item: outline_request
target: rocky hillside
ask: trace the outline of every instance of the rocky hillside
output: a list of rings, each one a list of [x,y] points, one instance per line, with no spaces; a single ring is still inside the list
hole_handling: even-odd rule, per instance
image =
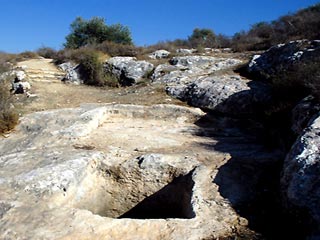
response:
[[[294,130],[296,141],[290,151],[283,145],[292,144],[276,128],[283,125],[273,124],[267,116],[282,123],[275,110],[270,111],[275,104],[274,90],[265,72],[308,59],[318,53],[318,44],[306,42],[297,48],[295,44],[275,47],[259,56],[255,56],[247,67],[245,76],[234,71],[250,59],[245,55],[231,53],[227,50],[206,49],[206,53],[199,54],[187,49],[181,49],[174,53],[163,51],[154,52],[143,60],[131,57],[115,57],[107,59],[104,64],[104,71],[126,87],[114,88],[100,88],[86,86],[81,64],[65,63],[58,68],[47,59],[35,59],[18,63],[19,72],[24,72],[24,81],[29,81],[30,89],[24,89],[28,94],[15,94],[15,107],[23,114],[19,124],[13,132],[0,139],[0,239],[186,239],[243,239],[272,239],[294,237],[319,236],[318,185],[318,117],[319,105],[310,97],[299,103],[292,111],[293,122],[285,120],[286,128]],[[246,78],[250,75],[262,77],[259,81]]]

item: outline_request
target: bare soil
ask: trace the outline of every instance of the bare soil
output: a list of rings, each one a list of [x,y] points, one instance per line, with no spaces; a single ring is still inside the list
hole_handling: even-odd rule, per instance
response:
[[[170,97],[166,94],[164,85],[154,85],[147,82],[131,87],[112,88],[104,87],[106,88],[82,85],[65,84],[58,78],[54,79],[46,77],[47,72],[62,74],[60,72],[50,59],[33,59],[18,63],[18,66],[24,66],[27,74],[27,79],[31,85],[31,89],[30,93],[36,96],[28,97],[25,95],[15,95],[15,104],[20,113],[22,114],[53,109],[77,107],[84,103],[108,103],[131,104],[145,105],[162,104],[170,103],[171,104],[186,105],[178,100]],[[36,78],[39,80],[32,80]]]

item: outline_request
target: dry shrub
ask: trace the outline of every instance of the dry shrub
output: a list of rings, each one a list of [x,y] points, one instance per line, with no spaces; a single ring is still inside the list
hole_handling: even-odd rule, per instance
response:
[[[40,48],[36,51],[38,55],[43,57],[46,58],[52,59],[56,58],[57,52],[55,49],[48,47],[42,47]]]
[[[11,130],[17,125],[19,117],[18,118],[18,114],[10,110],[1,110],[0,113],[0,133],[4,133],[9,131]]]
[[[104,70],[104,66],[103,65],[108,56],[103,52],[93,49],[91,45],[91,47],[87,47],[78,49],[65,49],[60,51],[56,53],[54,60],[56,64],[59,64],[70,61],[80,65],[81,74],[85,79],[84,83],[88,85],[118,87],[119,83],[116,77],[112,76],[111,74],[107,74]]]
[[[6,53],[4,52],[0,52],[0,74],[4,72],[5,72],[9,71],[12,65],[12,64],[16,62],[17,55],[13,54]]]
[[[19,61],[22,60],[36,58],[40,57],[39,56],[37,53],[30,51],[26,51],[24,52],[23,52],[17,55],[17,57]]]
[[[70,61],[74,61],[74,59],[73,59],[76,54],[77,50],[78,51],[80,50],[67,49],[63,49],[65,50],[61,50],[57,52],[54,58],[55,65],[56,64],[60,64]]]
[[[139,48],[132,45],[121,44],[109,41],[106,41],[102,43],[91,47],[93,48],[104,53],[109,55],[113,57],[114,56],[137,56],[137,54],[141,51]]]
[[[73,58],[77,58],[76,61],[80,64],[80,68],[82,72],[82,75],[85,76],[85,80],[84,83],[89,85],[104,86],[105,84],[105,77],[103,68],[103,64],[100,60],[100,57],[99,52],[89,49],[83,49],[79,51],[78,50],[77,55]]]
[[[5,77],[1,77],[0,80],[0,133],[4,133],[13,129],[18,122],[18,115],[12,107],[13,106],[12,104],[11,97],[9,89],[10,84],[9,80]],[[9,71],[12,66],[12,64],[16,62],[19,57],[15,54],[10,54],[1,52],[0,55],[0,75],[5,72]]]
[[[8,86],[8,82],[4,80],[1,80],[0,83],[0,133],[4,133],[11,130],[15,127],[18,122],[18,118],[19,119],[18,115],[12,107],[9,90]]]
[[[80,70],[85,79],[84,83],[88,85],[101,86],[107,86],[116,87],[119,85],[118,81],[115,77],[111,75],[106,73],[103,66],[105,54],[96,50],[88,48],[81,48],[83,49],[71,50],[67,50],[65,53],[67,58],[79,64],[80,64]]]
[[[295,99],[299,100],[307,95],[311,94],[320,101],[320,56],[316,54],[309,59],[294,62],[291,66],[285,67],[277,66],[276,70],[273,74],[269,76],[270,81],[274,91],[280,99]],[[320,54],[320,50],[315,50],[318,51]]]
[[[312,40],[320,38],[319,30],[320,20],[320,3],[319,3],[304,9],[300,10],[293,14],[289,14],[281,17],[274,21],[270,22],[262,22],[254,24],[249,31],[242,31],[234,35],[232,41],[232,48],[236,51],[240,52],[250,50],[264,50],[269,48],[274,45],[291,41],[291,40],[308,39]]]

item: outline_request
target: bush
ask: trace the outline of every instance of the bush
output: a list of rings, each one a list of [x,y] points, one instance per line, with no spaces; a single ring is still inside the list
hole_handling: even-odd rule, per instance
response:
[[[57,64],[61,64],[69,61],[73,61],[74,56],[77,50],[69,49],[66,49],[58,51],[54,57],[54,63]]]
[[[121,44],[110,41],[104,41],[102,43],[92,47],[97,50],[107,54],[110,56],[130,56],[134,57],[142,50],[132,45],[125,44]]]
[[[161,41],[155,44],[149,46],[144,49],[144,53],[150,53],[162,49],[166,50],[170,52],[175,52],[176,49],[181,48],[194,48],[200,50],[200,51],[207,47],[212,48],[227,48],[231,46],[231,39],[224,35],[220,34],[216,35],[211,29],[201,29],[197,28],[193,30],[193,34],[187,38],[189,39],[177,39],[170,41]]]
[[[9,90],[7,86],[7,81],[3,80],[1,81],[0,82],[0,133],[4,133],[11,130],[15,127],[18,122],[19,117],[17,113],[11,107],[11,102]]]
[[[81,73],[84,77],[85,81],[83,82],[88,85],[103,86],[111,86],[113,87],[118,86],[118,80],[114,77],[110,75],[105,73],[103,65],[103,63],[101,60],[102,53],[95,50],[84,48],[86,49],[81,49],[73,52],[73,60],[80,64]]]
[[[18,54],[17,58],[18,56],[18,60],[30,59],[34,58],[38,58],[40,56],[36,53],[31,51],[26,51],[24,52],[23,52],[19,54]]]
[[[36,52],[39,56],[41,56],[45,58],[54,59],[57,57],[57,51],[49,47],[43,47],[39,48]]]
[[[191,46],[194,48],[214,47],[216,44],[216,36],[214,32],[210,29],[202,29],[196,28],[195,30],[194,28],[192,35],[188,38],[188,42],[189,40]]]
[[[0,52],[0,74],[6,72],[10,70],[11,64],[15,58],[16,57],[12,54],[8,54],[4,52]]]
[[[160,41],[157,43],[146,47],[142,49],[142,54],[148,54],[153,52],[157,50],[166,50],[170,52],[175,52],[176,49],[181,48],[187,48],[191,47],[188,41],[189,40],[179,39],[175,39],[177,40],[169,41]]]
[[[320,24],[320,2],[310,7],[303,9],[299,11],[294,14],[285,15],[274,21],[270,22],[261,22],[253,25],[250,30],[246,32],[242,31],[234,35],[232,41],[232,48],[236,51],[259,50],[264,50],[269,48],[274,45],[281,43],[285,43],[292,40],[307,39],[312,40],[320,38],[319,28]]]
[[[83,50],[78,52],[77,60],[80,64],[82,73],[85,77],[85,82],[83,83],[90,85],[94,85],[103,86],[104,84],[103,64],[99,61],[99,55],[97,51],[87,49],[83,49]]]
[[[301,98],[305,97],[311,93],[320,102],[320,55],[307,61],[298,61],[293,64],[290,68],[286,69],[282,69],[280,68],[270,77],[271,83],[275,93],[280,97],[283,98],[300,100]]]

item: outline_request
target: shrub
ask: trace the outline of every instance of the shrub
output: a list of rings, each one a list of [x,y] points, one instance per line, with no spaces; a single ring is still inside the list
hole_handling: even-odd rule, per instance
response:
[[[70,61],[74,61],[73,60],[75,53],[78,50],[68,49],[65,49],[58,51],[54,57],[54,60],[55,64],[59,64]]]
[[[88,49],[84,48],[86,49],[81,49],[77,51],[74,51],[72,55],[73,60],[80,64],[81,73],[84,77],[85,80],[84,83],[89,85],[102,86],[114,86],[112,87],[118,86],[118,80],[114,77],[110,75],[105,73],[103,65],[103,63],[101,60],[102,53],[92,49]]]
[[[132,45],[125,44],[121,44],[110,41],[105,41],[93,47],[94,48],[113,57],[114,56],[137,56],[138,52],[139,52],[142,50]]]
[[[274,74],[270,76],[271,83],[275,93],[283,98],[288,98],[300,100],[303,97],[307,96],[308,94],[312,94],[316,99],[320,100],[320,55],[307,61],[298,61],[291,66],[287,69],[283,69],[279,68]]]
[[[38,58],[40,56],[36,53],[31,51],[26,51],[24,52],[23,52],[19,54],[18,54],[17,58],[18,56],[18,60],[30,59],[34,58]]]
[[[151,53],[157,50],[166,50],[170,52],[174,52],[177,48],[187,48],[191,47],[188,41],[189,40],[179,39],[175,39],[177,40],[169,41],[160,41],[157,43],[149,46],[144,49],[144,52],[147,53]]]
[[[4,72],[6,72],[10,70],[11,64],[11,63],[15,57],[14,56],[13,54],[8,54],[4,52],[0,52],[0,74]]]
[[[264,50],[269,48],[274,45],[281,43],[285,43],[292,40],[307,39],[313,40],[320,38],[319,28],[320,24],[320,2],[310,7],[303,9],[299,11],[294,14],[289,14],[281,17],[274,21],[270,22],[261,22],[253,25],[250,30],[246,32],[242,31],[234,35],[232,41],[232,48],[237,51],[258,50]]]
[[[194,29],[192,34],[188,39],[188,40],[193,48],[206,47],[214,47],[216,44],[216,36],[214,32],[210,29],[201,29],[197,28],[195,29]]]
[[[177,39],[170,41],[161,41],[155,44],[149,46],[143,49],[145,53],[150,53],[162,49],[172,52],[179,48],[194,48],[200,50],[200,51],[207,47],[212,48],[227,48],[231,46],[231,39],[224,35],[220,34],[216,35],[211,29],[201,29],[197,28],[193,30],[193,34],[187,38],[189,39]]]
[[[104,84],[103,66],[101,62],[99,60],[99,56],[98,52],[92,50],[86,49],[84,49],[80,52],[78,52],[78,58],[80,58],[76,61],[79,62],[81,67],[80,68],[82,72],[82,75],[86,76],[85,77],[85,82],[83,83],[90,85],[94,85],[103,86]]]
[[[11,107],[11,102],[9,90],[7,86],[7,81],[3,80],[1,81],[0,82],[0,133],[4,133],[13,129],[18,122],[19,117],[17,113]]]
[[[85,79],[84,83],[89,85],[102,86],[118,87],[119,85],[117,78],[109,74],[105,73],[103,64],[107,56],[102,52],[95,50],[96,49],[85,47],[87,48],[73,49],[66,49],[58,51],[55,56],[54,63],[59,64],[70,61],[75,63],[80,64],[80,68],[81,74]]]
[[[49,47],[43,47],[39,48],[36,52],[39,56],[41,56],[45,58],[49,58],[52,59],[56,58],[57,54],[57,51]]]

